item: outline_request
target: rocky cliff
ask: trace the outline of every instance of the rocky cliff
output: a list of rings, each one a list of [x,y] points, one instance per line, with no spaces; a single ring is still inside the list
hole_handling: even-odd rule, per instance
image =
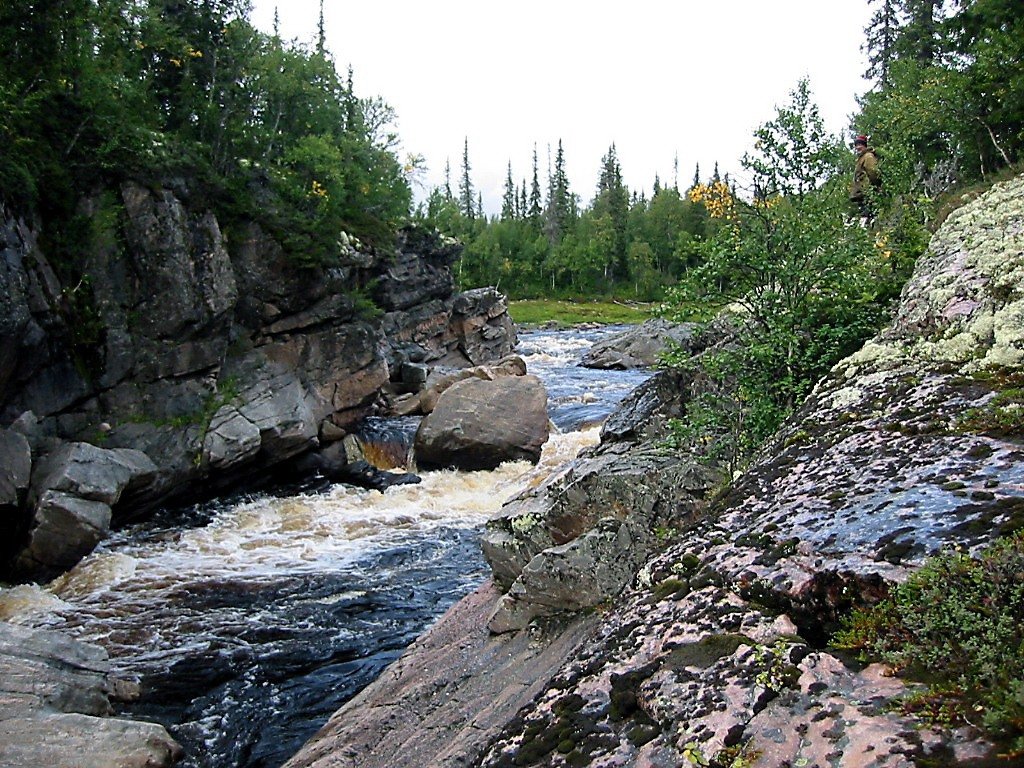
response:
[[[460,245],[435,233],[409,228],[400,233],[393,248],[368,248],[341,233],[342,260],[328,268],[299,267],[288,260],[278,243],[256,222],[231,222],[230,231],[180,182],[165,188],[129,183],[81,202],[74,268],[54,262],[39,227],[0,208],[0,514],[4,558],[18,578],[43,578],[69,566],[99,542],[114,518],[132,515],[169,499],[201,494],[255,477],[343,437],[352,425],[379,405],[384,393],[402,393],[407,367],[476,365],[509,353],[516,338],[503,296],[487,289],[455,295],[451,267]]]
[[[606,425],[602,445],[544,485],[509,503],[484,537],[495,581],[461,603],[358,699],[342,709],[288,766],[645,766],[975,766],[992,764],[998,750],[968,722],[935,727],[891,706],[911,686],[880,665],[856,665],[828,644],[838,621],[856,604],[872,604],[933,554],[951,546],[972,554],[998,536],[1024,527],[1024,403],[1019,388],[1024,360],[1024,180],[1022,176],[962,207],[943,224],[905,289],[892,325],[830,372],[744,475],[715,495],[716,477],[692,458],[659,451],[659,422],[682,411],[690,386],[685,376],[657,378]]]

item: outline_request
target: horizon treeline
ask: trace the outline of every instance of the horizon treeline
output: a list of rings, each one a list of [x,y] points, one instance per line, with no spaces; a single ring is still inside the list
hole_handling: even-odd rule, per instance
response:
[[[501,215],[485,218],[473,183],[467,138],[460,178],[434,190],[414,212],[410,184],[423,159],[398,157],[392,110],[382,98],[357,96],[352,71],[340,75],[326,46],[322,12],[314,43],[305,45],[254,29],[248,0],[24,0],[0,4],[0,197],[8,206],[41,218],[50,249],[72,261],[79,238],[80,200],[130,178],[157,185],[182,182],[190,195],[211,206],[227,223],[244,217],[261,221],[299,265],[331,264],[343,250],[342,231],[387,248],[397,228],[410,218],[431,223],[463,240],[466,250],[456,270],[464,287],[495,283],[512,296],[608,296],[654,300],[703,260],[702,246],[720,225],[691,190],[718,181],[717,173],[697,170],[685,189],[654,179],[651,191],[626,187],[614,144],[600,160],[600,178],[596,190],[574,191],[565,173],[565,157],[573,148],[559,143],[550,170],[540,179],[536,158],[525,176],[509,167]],[[874,87],[862,97],[851,131],[870,134],[886,171],[886,195],[933,199],[950,188],[1020,162],[1024,138],[1024,10],[1018,0],[867,0],[874,11],[863,42]],[[846,153],[833,172],[848,175],[853,155]],[[764,191],[732,189],[749,200]]]
[[[466,244],[458,275],[464,287],[496,283],[513,298],[599,296],[647,301],[663,299],[665,291],[702,260],[701,247],[718,225],[691,191],[721,181],[750,200],[766,191],[752,188],[736,190],[736,183],[714,172],[702,178],[698,167],[689,185],[680,190],[678,167],[669,186],[654,178],[651,192],[624,186],[614,143],[600,162],[599,182],[586,206],[570,187],[564,168],[565,149],[560,141],[545,179],[539,178],[535,145],[530,173],[519,177],[509,163],[501,213],[487,217],[473,185],[467,136],[457,185],[454,189],[448,168],[444,185],[433,189],[416,211],[417,217],[460,238]],[[863,44],[873,88],[861,97],[847,141],[858,133],[868,134],[884,166],[886,202],[908,195],[923,205],[919,215],[930,217],[927,206],[953,187],[983,178],[1020,161],[1024,138],[1024,8],[1018,0],[867,0],[873,11]],[[834,174],[851,174],[854,157],[851,152],[836,161]]]
[[[535,144],[530,176],[517,183],[509,162],[500,215],[485,216],[480,195],[472,183],[469,141],[466,137],[457,188],[452,187],[449,167],[444,185],[434,188],[416,210],[415,217],[463,240],[465,248],[457,270],[460,283],[467,287],[493,283],[514,298],[604,296],[650,300],[662,297],[665,281],[673,282],[699,261],[699,244],[717,225],[702,204],[690,200],[687,193],[700,183],[723,183],[734,188],[727,174],[720,175],[717,162],[711,175],[702,180],[698,164],[690,186],[681,190],[677,180],[665,186],[656,175],[650,196],[645,190],[630,190],[625,184],[614,142],[602,157],[596,190],[585,208],[571,186],[565,170],[565,149],[560,139],[542,186]]]

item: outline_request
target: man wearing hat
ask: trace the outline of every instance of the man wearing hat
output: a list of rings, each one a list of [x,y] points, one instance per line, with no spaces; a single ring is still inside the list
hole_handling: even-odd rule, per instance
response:
[[[878,159],[873,149],[868,146],[868,139],[866,135],[858,135],[854,141],[854,149],[857,155],[853,179],[850,190],[849,197],[851,202],[857,209],[862,217],[866,217],[869,222],[873,216],[869,187],[872,191],[878,189],[881,184],[881,178],[878,167]]]

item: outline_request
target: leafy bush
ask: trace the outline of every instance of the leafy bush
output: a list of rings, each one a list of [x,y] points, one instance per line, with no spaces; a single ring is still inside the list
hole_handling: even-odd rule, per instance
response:
[[[686,273],[672,293],[673,303],[684,307],[698,304],[725,307],[735,319],[735,338],[730,348],[714,350],[693,361],[667,356],[667,365],[692,367],[700,385],[676,436],[726,462],[733,470],[739,469],[836,361],[851,353],[878,328],[907,273],[902,251],[905,238],[865,229],[851,218],[839,140],[826,134],[816,108],[811,104],[806,80],[792,94],[792,103],[779,109],[776,118],[756,131],[756,155],[744,157],[744,166],[753,174],[755,199],[742,200],[724,183],[694,186],[689,199],[703,204],[712,220],[723,222],[699,247],[704,260]],[[900,240],[897,259],[890,239]]]
[[[927,693],[905,700],[903,707],[939,723],[956,724],[968,723],[983,728],[995,738],[1008,742],[1011,752],[1024,755],[1024,530],[996,542],[976,559],[956,551],[932,558],[903,584],[895,587],[887,599],[872,608],[855,611],[835,640],[837,647],[859,650],[863,659],[883,659],[909,678],[928,682]]]

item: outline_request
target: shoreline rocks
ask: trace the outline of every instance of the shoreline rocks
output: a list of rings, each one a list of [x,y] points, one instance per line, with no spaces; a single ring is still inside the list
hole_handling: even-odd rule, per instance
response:
[[[679,346],[693,354],[698,351],[701,325],[697,323],[673,323],[660,318],[655,318],[610,337],[596,342],[583,356],[580,365],[591,368],[626,370],[636,368],[648,368],[656,365],[661,354],[674,346]]]
[[[602,445],[535,491],[511,501],[485,534],[496,581],[507,593],[479,594],[452,609],[480,623],[460,628],[481,638],[472,643],[451,632],[427,671],[398,663],[304,748],[294,765],[387,765],[402,762],[405,746],[431,743],[415,755],[415,765],[508,768],[518,765],[675,766],[694,764],[889,766],[911,767],[925,761],[963,768],[994,763],[999,747],[972,725],[941,727],[894,709],[892,703],[921,688],[880,665],[851,664],[828,645],[833,631],[854,606],[875,603],[930,555],[952,546],[973,554],[1002,534],[1024,527],[1024,455],[1019,388],[1024,356],[1024,176],[1001,184],[947,218],[918,265],[891,326],[832,370],[744,473],[714,498],[709,512],[674,517],[649,559],[595,610],[577,612],[596,572],[631,569],[619,547],[590,545],[645,508],[639,495],[656,487],[659,473],[642,480],[617,511],[608,468],[591,486],[574,480],[588,461],[655,437],[659,421],[681,404],[659,396],[671,389],[665,380],[652,384],[609,421]],[[466,712],[472,728],[494,695],[485,685],[507,656],[488,652],[488,643],[513,643],[532,635],[540,648],[567,641],[565,661],[526,673],[519,684],[535,693],[511,716],[502,708],[455,761],[439,745],[430,723]],[[394,678],[419,691],[412,703],[397,696],[384,740],[353,739],[361,708],[387,706]],[[436,683],[436,669],[459,670],[459,693]],[[483,626],[504,609],[503,633],[483,640]],[[669,482],[654,494],[662,504],[686,500]],[[573,544],[582,548],[574,572],[561,568]],[[576,622],[594,622],[585,638],[570,634]],[[542,609],[518,612],[501,607],[507,601]],[[546,604],[551,583],[561,591],[557,606]],[[406,717],[406,712],[432,712],[432,721]],[[550,576],[550,582],[532,578],[535,567]]]
[[[0,766],[61,766],[74,765],[78,768],[160,768],[171,765],[182,757],[182,750],[161,725],[112,717],[111,699],[126,701],[138,696],[133,682],[116,677],[104,651],[97,646],[77,641],[51,630],[29,629],[0,621]]]

